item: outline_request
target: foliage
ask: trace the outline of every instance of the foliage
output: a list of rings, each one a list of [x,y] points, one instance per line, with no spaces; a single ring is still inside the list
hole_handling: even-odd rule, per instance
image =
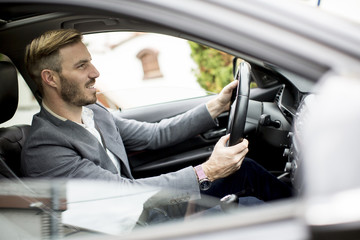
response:
[[[215,49],[211,48],[189,41],[189,43],[191,50],[191,56],[195,62],[198,66],[198,69],[194,70],[197,80],[201,87],[210,92],[219,93],[221,89],[233,80],[232,67],[232,62],[233,56]]]

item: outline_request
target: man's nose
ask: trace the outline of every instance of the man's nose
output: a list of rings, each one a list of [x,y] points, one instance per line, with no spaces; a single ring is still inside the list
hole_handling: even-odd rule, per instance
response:
[[[90,78],[97,78],[101,75],[100,74],[99,72],[93,64],[91,64],[91,67]]]

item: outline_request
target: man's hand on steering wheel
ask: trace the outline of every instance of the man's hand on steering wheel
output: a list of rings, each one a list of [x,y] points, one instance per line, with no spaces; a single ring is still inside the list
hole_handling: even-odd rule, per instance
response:
[[[229,110],[230,108],[230,102],[233,91],[237,88],[238,82],[239,81],[233,81],[224,87],[217,97],[208,102],[207,105],[208,110],[213,119],[214,119],[223,112]]]
[[[230,147],[226,146],[226,144],[229,139],[229,135],[221,137],[215,146],[214,150],[210,157],[206,162],[201,165],[207,177],[212,181],[229,176],[240,168],[243,161],[245,157],[248,152],[248,142],[245,138],[242,142]]]
[[[208,161],[202,164],[202,168],[207,176],[211,181],[228,176],[239,169],[248,151],[248,141],[243,138],[246,120],[247,111],[249,99],[249,88],[251,76],[251,67],[247,62],[242,62],[236,72],[234,81],[227,85],[216,98],[207,103],[207,107],[211,116],[215,118],[221,113],[230,109],[227,135],[222,137],[216,144],[213,152]],[[233,103],[231,103],[233,93],[235,93],[235,99]],[[231,109],[230,104],[232,104]]]

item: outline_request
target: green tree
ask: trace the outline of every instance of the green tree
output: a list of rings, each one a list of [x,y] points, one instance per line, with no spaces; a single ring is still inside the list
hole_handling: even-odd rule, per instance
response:
[[[233,80],[232,67],[232,62],[233,56],[228,54],[206,46],[196,43],[189,41],[189,43],[191,50],[191,56],[192,58],[198,66],[198,69],[193,69],[197,78],[197,80],[201,87],[210,92],[219,93],[221,89]]]

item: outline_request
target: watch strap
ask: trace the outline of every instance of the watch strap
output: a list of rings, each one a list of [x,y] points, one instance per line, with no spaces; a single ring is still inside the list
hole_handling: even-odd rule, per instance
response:
[[[199,180],[199,181],[203,179],[207,179],[207,177],[204,171],[203,170],[202,166],[200,165],[196,165],[198,166],[194,166],[196,167],[194,168]]]

